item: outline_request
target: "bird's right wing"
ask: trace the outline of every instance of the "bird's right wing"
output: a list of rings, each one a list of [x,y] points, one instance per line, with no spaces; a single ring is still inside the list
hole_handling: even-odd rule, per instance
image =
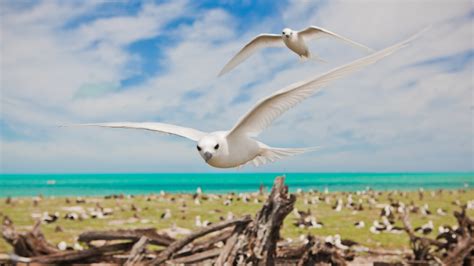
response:
[[[406,40],[365,57],[354,61],[311,79],[302,82],[298,82],[280,90],[258,102],[248,113],[244,115],[228,133],[228,137],[237,136],[246,136],[255,137],[271,124],[274,120],[288,110],[315,93],[317,89],[322,88],[330,82],[341,78],[374,63],[387,56],[404,47],[417,37],[421,32]]]
[[[308,39],[312,39],[324,36],[326,36],[338,39],[346,42],[354,46],[364,50],[368,52],[374,52],[374,50],[366,46],[351,40],[351,39],[345,37],[330,31],[323,28],[314,26],[310,26],[303,30],[299,31],[298,35],[299,34],[304,38]]]
[[[99,123],[77,124],[71,126],[94,126],[98,127],[121,128],[136,129],[140,129],[159,132],[159,133],[170,134],[186,138],[197,141],[202,137],[207,134],[198,130],[190,128],[173,125],[169,124],[152,122],[136,123],[138,122],[110,122],[108,123]]]
[[[307,152],[313,151],[319,148],[319,147],[296,148],[279,148],[269,147],[265,145],[264,145],[260,154],[258,155],[252,160],[246,163],[246,164],[250,164],[251,163],[255,166],[257,167],[280,159],[284,157],[297,155],[300,154]]]
[[[285,46],[281,38],[281,35],[273,34],[260,34],[248,43],[228,62],[223,68],[217,76],[221,76],[234,68],[253,54],[253,53],[262,48],[269,47],[278,47]]]

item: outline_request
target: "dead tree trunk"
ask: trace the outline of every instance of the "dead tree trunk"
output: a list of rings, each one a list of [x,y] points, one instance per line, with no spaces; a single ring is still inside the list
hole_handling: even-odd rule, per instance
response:
[[[454,212],[454,216],[455,216],[458,222],[459,227],[458,234],[458,241],[456,246],[448,251],[448,255],[446,257],[443,261],[446,265],[452,265],[456,266],[458,265],[462,265],[474,249],[474,221],[467,216],[466,211],[465,205],[460,212]]]
[[[280,237],[280,229],[286,216],[292,211],[296,199],[295,195],[288,195],[288,188],[284,183],[285,177],[276,177],[272,190],[263,207],[257,214],[255,220],[244,229],[236,230],[233,235],[228,241],[224,250],[218,258],[216,265],[225,265],[223,264],[233,265],[243,261],[257,265],[275,265],[276,245]]]
[[[52,254],[60,251],[51,244],[47,242],[43,234],[40,229],[41,221],[36,222],[32,231],[25,233],[17,233],[12,222],[6,215],[3,222],[2,233],[3,237],[13,248],[15,254],[19,256],[26,257],[30,257],[46,255]]]
[[[263,207],[257,215],[255,222],[246,235],[251,238],[249,248],[253,250],[250,260],[256,263],[261,262],[266,265],[275,265],[276,244],[280,238],[280,229],[286,216],[292,211],[296,200],[296,196],[292,194],[288,195],[288,188],[284,183],[284,177],[278,177],[275,181],[271,193]]]

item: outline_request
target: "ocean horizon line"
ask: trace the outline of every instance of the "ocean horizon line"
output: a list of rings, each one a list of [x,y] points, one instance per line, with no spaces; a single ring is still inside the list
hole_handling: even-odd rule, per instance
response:
[[[217,193],[240,192],[256,192],[262,185],[267,188],[271,187],[276,176],[284,175],[290,191],[303,190],[358,191],[369,189],[384,191],[389,190],[415,190],[422,188],[429,190],[436,189],[451,189],[468,188],[474,186],[474,173],[352,173],[288,173],[157,173],[115,173],[61,174],[24,174],[0,175],[0,197],[15,196],[36,196],[40,194],[46,196],[100,196],[112,194],[150,194],[163,192],[172,193],[194,193],[198,187],[207,192]]]
[[[145,172],[4,172],[0,172],[0,176],[3,175],[79,175],[122,174],[194,174],[217,175],[251,174],[277,174],[281,175],[290,174],[474,174],[474,171],[292,171],[286,172],[270,171],[266,172],[262,171],[248,172],[184,172],[169,172],[165,171],[161,172],[158,171],[154,172],[153,171],[149,172],[143,171]]]

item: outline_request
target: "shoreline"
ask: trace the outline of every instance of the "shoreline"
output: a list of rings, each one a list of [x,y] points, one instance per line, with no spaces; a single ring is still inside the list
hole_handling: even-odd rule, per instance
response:
[[[101,194],[87,195],[89,194],[69,195],[44,195],[40,194],[32,195],[10,196],[0,195],[0,200],[4,200],[8,198],[15,199],[29,199],[34,198],[55,199],[78,198],[126,198],[156,196],[163,194],[177,196],[193,196],[197,192],[157,191],[159,192],[145,193],[121,193]],[[416,193],[420,191],[428,193],[436,192],[441,190],[442,191],[451,192],[463,190],[468,191],[474,191],[474,187],[470,187],[460,186],[461,187],[449,188],[431,188],[425,189],[422,187],[410,189],[373,189],[369,188],[368,190],[340,190],[328,191],[327,193],[356,193],[354,194],[362,193],[366,193],[369,191],[377,193]],[[226,195],[255,194],[259,194],[259,190],[243,191],[236,192],[230,191],[210,191],[201,189],[205,194],[222,196]],[[302,189],[293,189],[289,188],[289,193],[326,193],[324,190],[316,190],[310,189],[306,190]],[[268,193],[268,187],[266,187],[265,193]],[[196,187],[195,191],[196,191],[201,187]]]
[[[222,194],[232,192],[239,193],[243,192],[247,193],[257,191],[262,184],[269,190],[276,175],[272,173],[233,173],[219,174],[215,173],[207,174],[175,174],[161,173],[159,174],[92,174],[70,175],[42,175],[0,176],[0,198],[24,196],[36,196],[40,194],[46,196],[102,196],[110,194],[120,194],[145,195],[162,191],[175,194],[192,193],[199,187],[205,192]],[[448,189],[458,189],[474,187],[474,174],[456,173],[447,174],[443,173],[426,173],[406,174],[386,173],[382,174],[352,173],[337,174],[333,173],[290,173],[285,175],[290,191],[295,192],[300,189],[304,191],[314,190],[323,191],[327,188],[331,192],[338,191],[353,192],[365,190],[369,188],[378,191],[416,191],[421,188],[425,190]]]

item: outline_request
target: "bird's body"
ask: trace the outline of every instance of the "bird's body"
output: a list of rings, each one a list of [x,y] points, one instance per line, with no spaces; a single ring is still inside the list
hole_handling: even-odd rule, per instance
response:
[[[332,81],[337,80],[364,67],[374,63],[391,54],[405,46],[417,36],[413,37],[385,49],[332,70],[324,74],[313,77],[305,81],[297,82],[277,91],[271,95],[261,100],[238,121],[230,130],[218,131],[207,133],[194,129],[170,124],[149,122],[144,123],[124,122],[80,124],[80,126],[93,126],[115,128],[127,128],[147,130],[180,136],[197,142],[196,148],[207,164],[219,168],[226,168],[239,167],[252,162],[256,166],[277,160],[287,156],[291,156],[313,150],[315,148],[279,148],[271,147],[254,139],[277,118],[287,111],[312,95],[319,89],[325,86]],[[299,51],[305,47],[296,45],[292,48]]]
[[[287,38],[285,34],[282,38],[282,39],[284,43],[287,47],[298,55],[302,58],[308,58],[310,57],[310,53],[305,41],[302,35],[295,31],[292,31],[293,34],[287,35],[288,36]],[[285,30],[291,31],[289,29],[285,29],[284,31],[285,33]]]
[[[205,136],[199,140],[198,145],[201,149],[201,153],[204,159],[206,160],[206,154],[213,154],[211,158],[206,161],[210,165],[219,168],[229,168],[242,165],[253,159],[263,152],[261,145],[259,142],[251,138],[245,136],[238,138],[227,138],[228,132],[222,131],[216,131],[218,132],[213,132]],[[215,144],[219,144],[219,148],[214,150]]]
[[[295,53],[301,58],[312,58],[311,54],[307,45],[307,41],[313,39],[323,37],[323,36],[330,37],[343,41],[358,48],[365,50],[363,51],[374,52],[371,48],[361,44],[335,33],[320,27],[310,26],[305,29],[298,31],[293,30],[289,28],[282,29],[282,34],[261,34],[257,36],[244,46],[224,67],[221,71],[218,76],[220,76],[230,71],[257,51],[263,48],[272,47],[280,47],[285,46]],[[313,58],[323,60],[318,57],[314,56]]]

